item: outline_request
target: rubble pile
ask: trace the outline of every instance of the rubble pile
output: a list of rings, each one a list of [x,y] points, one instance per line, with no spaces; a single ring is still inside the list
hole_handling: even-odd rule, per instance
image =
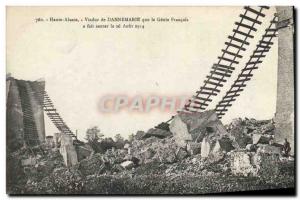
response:
[[[273,142],[275,126],[272,120],[237,119],[232,121],[229,125],[223,126],[214,111],[208,111],[191,115],[180,113],[174,117],[168,130],[153,128],[146,132],[138,131],[133,140],[126,143],[122,149],[111,148],[102,153],[92,153],[71,166],[66,166],[62,156],[56,148],[45,149],[33,156],[27,149],[16,153],[18,158],[12,161],[19,164],[15,167],[20,176],[24,177],[23,182],[17,182],[22,186],[21,193],[26,191],[37,194],[41,193],[72,194],[96,191],[98,187],[107,185],[106,181],[125,177],[127,181],[135,177],[145,177],[145,182],[150,177],[157,177],[171,181],[179,177],[204,177],[209,176],[232,177],[257,177],[267,179],[278,175],[286,171],[285,165],[292,169],[293,158],[282,155],[282,144],[277,144]]]
[[[236,148],[245,148],[249,144],[270,144],[274,139],[274,132],[275,126],[272,120],[263,120],[259,121],[254,119],[250,119],[246,118],[243,120],[240,118],[233,120],[233,122],[228,125],[227,128],[228,133],[229,133],[234,140],[236,145]]]
[[[77,170],[73,168],[68,168],[63,167],[59,168],[56,168],[51,174],[44,178],[37,185],[36,183],[36,187],[29,188],[27,184],[27,188],[26,189],[30,192],[32,192],[38,194],[44,194],[42,193],[51,194],[76,194],[81,193],[83,185],[83,181],[82,183],[83,178],[82,174]]]
[[[133,157],[135,157],[140,160],[140,164],[145,164],[151,162],[156,162],[154,161],[165,163],[171,163],[175,162],[177,158],[176,156],[178,152],[177,151],[177,146],[174,139],[170,137],[162,139],[157,138],[152,136],[144,140],[134,140],[132,143],[131,147],[130,152]]]
[[[8,160],[8,166],[12,166],[15,168],[7,170],[8,174],[8,187],[11,185],[21,185],[18,192],[24,192],[27,190],[31,190],[37,187],[42,180],[50,174],[56,169],[61,167],[65,167],[63,158],[59,152],[59,150],[54,148],[50,148],[45,145],[41,145],[36,147],[30,148],[23,148],[11,154]],[[13,161],[13,165],[9,163]],[[23,186],[26,185],[26,187]]]

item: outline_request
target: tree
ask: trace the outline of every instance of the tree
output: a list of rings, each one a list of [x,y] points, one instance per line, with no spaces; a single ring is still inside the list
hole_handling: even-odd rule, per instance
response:
[[[86,134],[86,138],[85,138],[88,142],[92,142],[97,141],[103,137],[104,136],[101,132],[99,128],[96,126],[93,127],[88,129],[87,128]]]
[[[116,134],[114,138],[115,138],[116,149],[117,148],[119,148],[120,149],[124,147],[124,142],[125,144],[124,139],[120,134]]]
[[[134,134],[133,133],[129,135],[128,138],[129,142],[131,143],[134,139]]]
[[[122,141],[124,141],[124,138],[119,134],[117,134],[113,137],[115,138],[115,142]]]
[[[99,139],[103,139],[101,138],[105,135],[103,135],[100,130],[97,126],[94,126],[94,127],[87,129],[86,133],[86,137],[85,139],[89,142],[87,143],[91,146],[95,153],[104,153],[104,151],[100,144]]]

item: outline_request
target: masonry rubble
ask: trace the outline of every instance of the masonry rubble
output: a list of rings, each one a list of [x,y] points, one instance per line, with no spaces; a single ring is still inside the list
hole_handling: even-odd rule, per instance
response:
[[[71,136],[69,135],[63,134],[59,134],[61,135],[57,135],[57,140],[59,143],[59,151],[62,156],[64,160],[65,165],[69,167],[69,166],[73,166],[78,163],[77,153],[74,145],[73,144],[73,140]]]
[[[252,176],[259,176],[264,173],[263,168],[264,162],[273,162],[277,163],[275,156],[281,156],[281,149],[280,145],[272,143],[274,125],[271,120],[264,120],[260,121],[252,119],[243,119],[239,118],[232,121],[229,125],[225,126],[221,122],[214,111],[207,111],[205,112],[192,114],[180,113],[174,117],[170,124],[169,129],[165,130],[156,128],[150,129],[145,132],[139,130],[132,141],[126,143],[122,149],[113,149],[109,150],[101,156],[97,154],[92,157],[89,157],[79,162],[79,166],[85,166],[80,168],[88,171],[92,174],[96,173],[106,173],[114,167],[114,171],[119,171],[131,169],[143,165],[154,162],[171,165],[189,160],[191,165],[203,161],[210,165],[222,165],[226,170],[230,169],[233,175]],[[96,168],[97,165],[97,170],[93,170],[88,168]],[[89,163],[87,167],[85,161]],[[102,170],[99,171],[99,165]],[[97,156],[102,157],[97,159]]]
[[[40,187],[51,187],[55,188],[51,182],[59,173],[63,173],[67,182],[57,183],[54,184],[66,185],[71,184],[77,192],[83,186],[78,183],[85,177],[89,177],[89,182],[91,177],[105,174],[110,175],[125,173],[132,173],[135,169],[155,163],[166,167],[165,172],[167,176],[176,176],[179,174],[192,173],[205,176],[221,173],[225,175],[244,176],[253,176],[266,177],[277,173],[281,165],[291,162],[292,158],[283,158],[281,145],[274,143],[272,139],[274,134],[274,123],[270,120],[259,121],[252,119],[238,119],[234,120],[228,125],[224,126],[217,116],[214,111],[206,111],[206,112],[189,115],[185,113],[180,113],[173,118],[168,130],[150,129],[146,132],[138,131],[133,140],[125,143],[121,149],[115,148],[112,146],[103,152],[97,153],[93,151],[87,145],[81,145],[85,151],[85,156],[82,156],[82,147],[79,152],[77,145],[73,145],[72,137],[66,135],[56,134],[53,139],[55,144],[53,148],[46,144],[48,155],[55,155],[53,158],[57,158],[60,153],[59,163],[53,165],[53,159],[51,161],[43,160],[41,152],[38,158],[32,158],[30,153],[22,153],[20,158],[22,167],[27,169],[26,173],[36,174],[36,165],[44,170],[48,167],[46,176],[39,180]],[[28,183],[28,187],[37,187],[32,184],[37,184],[36,180],[32,180]]]

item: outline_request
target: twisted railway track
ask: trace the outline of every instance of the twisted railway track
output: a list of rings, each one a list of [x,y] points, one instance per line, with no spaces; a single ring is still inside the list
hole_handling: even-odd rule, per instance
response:
[[[221,56],[219,56],[216,64],[214,64],[209,74],[204,81],[204,84],[188,102],[183,109],[184,112],[199,112],[206,109],[206,108],[212,100],[212,97],[217,95],[220,91],[220,89],[227,80],[235,69],[234,65],[239,64],[239,60],[243,57],[243,52],[246,51],[246,47],[250,44],[248,40],[255,37],[250,33],[256,32],[257,30],[256,25],[260,25],[263,23],[258,19],[265,17],[264,10],[270,8],[266,6],[261,6],[257,8],[253,8],[245,5],[244,9],[244,13],[239,15],[240,21],[233,23],[237,26],[233,30],[232,34],[228,36],[228,41],[224,43],[226,45],[222,52]]]
[[[231,88],[227,91],[225,95],[220,102],[216,105],[215,109],[216,113],[220,119],[221,119],[224,114],[228,111],[228,108],[232,106],[232,104],[244,89],[246,86],[246,82],[250,81],[253,76],[253,71],[257,69],[258,69],[259,64],[263,63],[262,59],[267,56],[265,54],[270,51],[271,48],[273,44],[272,40],[276,37],[276,35],[277,29],[276,31],[277,16],[273,16],[275,17],[270,21],[270,26],[266,29],[264,34],[261,39],[256,46],[256,48],[253,52],[245,66],[241,71],[237,78],[231,86]]]
[[[193,97],[189,100],[181,112],[191,113],[204,111],[212,100],[213,96],[217,96],[224,83],[231,77],[232,73],[235,69],[235,65],[239,65],[239,59],[243,59],[243,54],[246,50],[246,47],[250,44],[249,40],[254,38],[253,33],[257,31],[258,25],[262,24],[261,18],[265,18],[264,10],[269,9],[269,6],[250,7],[245,5],[243,14],[239,14],[240,20],[234,23],[236,27],[232,30],[232,34],[228,36],[228,40],[225,44],[225,47],[221,50],[222,54],[218,57],[218,61],[212,67],[203,84]],[[274,17],[262,38],[258,44],[256,49],[251,56],[245,67],[242,70],[238,78],[223,98],[217,105],[215,109],[219,118],[221,118],[232,104],[236,97],[240,95],[246,85],[245,82],[251,80],[253,70],[256,69],[258,64],[262,63],[261,59],[267,56],[263,53],[267,53],[270,49],[272,44],[271,40],[276,36],[276,17]],[[162,129],[168,130],[168,123],[172,120],[174,116],[168,120],[154,127]]]
[[[60,115],[57,111],[57,109],[55,108],[53,103],[46,91],[44,91],[43,98],[44,98],[43,107],[47,115],[59,131],[61,131],[61,133],[69,135],[75,139],[76,141],[77,139],[77,137],[71,130],[64,121]]]

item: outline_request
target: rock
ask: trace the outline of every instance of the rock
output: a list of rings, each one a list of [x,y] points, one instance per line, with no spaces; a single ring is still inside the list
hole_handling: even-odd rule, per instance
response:
[[[193,141],[197,140],[198,142],[202,141],[205,136],[206,133],[208,132],[212,134],[212,133],[216,135],[222,135],[227,134],[227,132],[221,121],[218,118],[214,110],[210,110],[199,113],[200,112],[189,114],[191,113],[187,113],[181,112],[178,115],[182,121],[183,123],[187,125],[188,132],[191,134]]]
[[[196,164],[198,161],[198,159],[196,157],[192,159],[191,162],[192,164]]]
[[[54,138],[53,136],[46,136],[46,141],[45,139],[46,145],[47,146],[50,148],[54,148],[55,147],[55,143]]]
[[[187,152],[191,155],[195,155],[200,153],[201,151],[201,143],[193,142],[188,142],[187,147]]]
[[[238,175],[247,176],[252,175],[256,176],[257,175],[257,171],[255,167],[251,164],[251,159],[250,155],[245,152],[233,152],[231,155],[231,170],[234,175]]]
[[[142,140],[144,137],[146,133],[143,131],[137,131],[136,135],[134,136],[136,140]]]
[[[253,144],[259,144],[257,143],[264,144],[269,144],[269,143],[271,139],[272,138],[268,135],[257,134],[253,134],[252,136]]]
[[[154,128],[149,129],[145,134],[144,134],[142,138],[145,139],[153,136],[161,139],[165,138],[172,135],[172,133],[168,131],[160,129]]]
[[[216,144],[220,149],[222,151],[229,152],[234,149],[233,142],[229,137],[225,136],[223,136],[223,137],[217,140]]]
[[[59,133],[54,133],[54,139],[55,147],[58,148],[60,147],[61,137],[62,133],[58,132]]]
[[[63,157],[65,164],[67,167],[76,165],[78,162],[77,153],[75,148],[73,144],[73,140],[71,136],[70,135],[62,134],[61,137],[61,141],[60,150],[59,150],[61,154]]]
[[[152,149],[148,148],[144,150],[142,150],[140,155],[141,155],[143,160],[150,159],[155,155],[155,151]]]
[[[279,172],[279,162],[280,164],[279,156],[278,154],[256,153],[250,153],[239,151],[241,152],[235,152],[231,153],[231,170],[234,175],[253,176],[269,177],[276,176]]]
[[[252,144],[247,144],[246,149],[247,151],[251,151],[252,152],[256,151],[256,146]]]
[[[135,166],[139,165],[140,161],[141,160],[135,157],[132,157],[131,161],[133,162]]]
[[[154,128],[162,129],[163,130],[170,131],[169,126],[169,124],[165,122],[163,122],[159,124]]]
[[[125,161],[130,160],[132,160],[133,156],[128,154],[126,155],[125,156],[123,160]]]
[[[262,126],[263,133],[266,134],[273,134],[274,129],[275,131],[275,127],[274,123],[271,122],[271,123],[266,124]]]
[[[176,153],[176,157],[178,160],[182,160],[188,156],[188,154],[186,150],[182,148],[179,148]]]
[[[248,145],[246,144],[252,144],[252,139],[249,135],[245,134],[243,130],[245,130],[241,127],[234,127],[236,128],[232,129],[230,133],[233,137],[235,141],[239,147],[240,148],[244,148]]]
[[[37,162],[35,158],[33,157],[29,157],[31,158],[21,160],[21,165],[24,166],[31,166],[36,165]]]
[[[281,152],[281,151],[280,147],[271,145],[259,145],[258,149],[257,150],[258,153],[274,154],[280,154]]]
[[[128,143],[127,142],[124,146],[124,149],[129,149],[130,148],[130,144]]]
[[[45,193],[52,194],[58,193],[63,194],[79,194],[82,190],[83,182],[82,184],[83,178],[79,171],[75,169],[71,168],[70,169],[66,168],[56,168],[50,176],[46,177],[38,184],[38,188],[40,192],[44,194],[46,190],[47,192]]]
[[[130,169],[134,167],[134,162],[132,161],[125,161],[120,164],[124,169]]]
[[[187,141],[191,141],[193,139],[188,131],[187,126],[181,119],[178,115],[174,117],[169,127],[171,132],[172,133],[177,145],[180,147],[185,147],[187,143]]]
[[[230,124],[230,127],[228,128],[232,129],[234,127],[242,126],[243,120],[240,118],[235,118],[235,120],[234,118]]]
[[[211,149],[211,146],[209,142],[207,137],[206,137],[204,138],[203,139],[201,145],[201,157],[204,158],[208,157],[209,154]]]
[[[176,161],[176,152],[178,148],[174,139],[169,137],[164,139],[159,139],[155,137],[151,137],[144,140],[134,140],[132,143],[132,156],[136,157],[136,158],[140,159],[140,163],[158,162],[167,163],[172,163]]]
[[[220,161],[224,159],[225,154],[233,149],[232,142],[229,138],[223,138],[214,142],[214,145],[208,156],[208,162],[211,163],[215,163]]]
[[[159,150],[155,156],[154,155],[154,159],[156,156],[160,162],[165,163],[174,163],[176,160],[176,153],[171,149],[166,149],[162,150],[163,149]]]
[[[223,160],[225,156],[225,153],[221,151],[211,151],[211,152],[208,157],[208,162],[211,164],[219,162]]]
[[[265,177],[269,179],[271,177],[273,177],[279,174],[279,162],[280,164],[279,155],[277,154],[272,154],[258,153],[253,156],[253,163],[256,167],[258,169],[257,174],[259,176]]]

